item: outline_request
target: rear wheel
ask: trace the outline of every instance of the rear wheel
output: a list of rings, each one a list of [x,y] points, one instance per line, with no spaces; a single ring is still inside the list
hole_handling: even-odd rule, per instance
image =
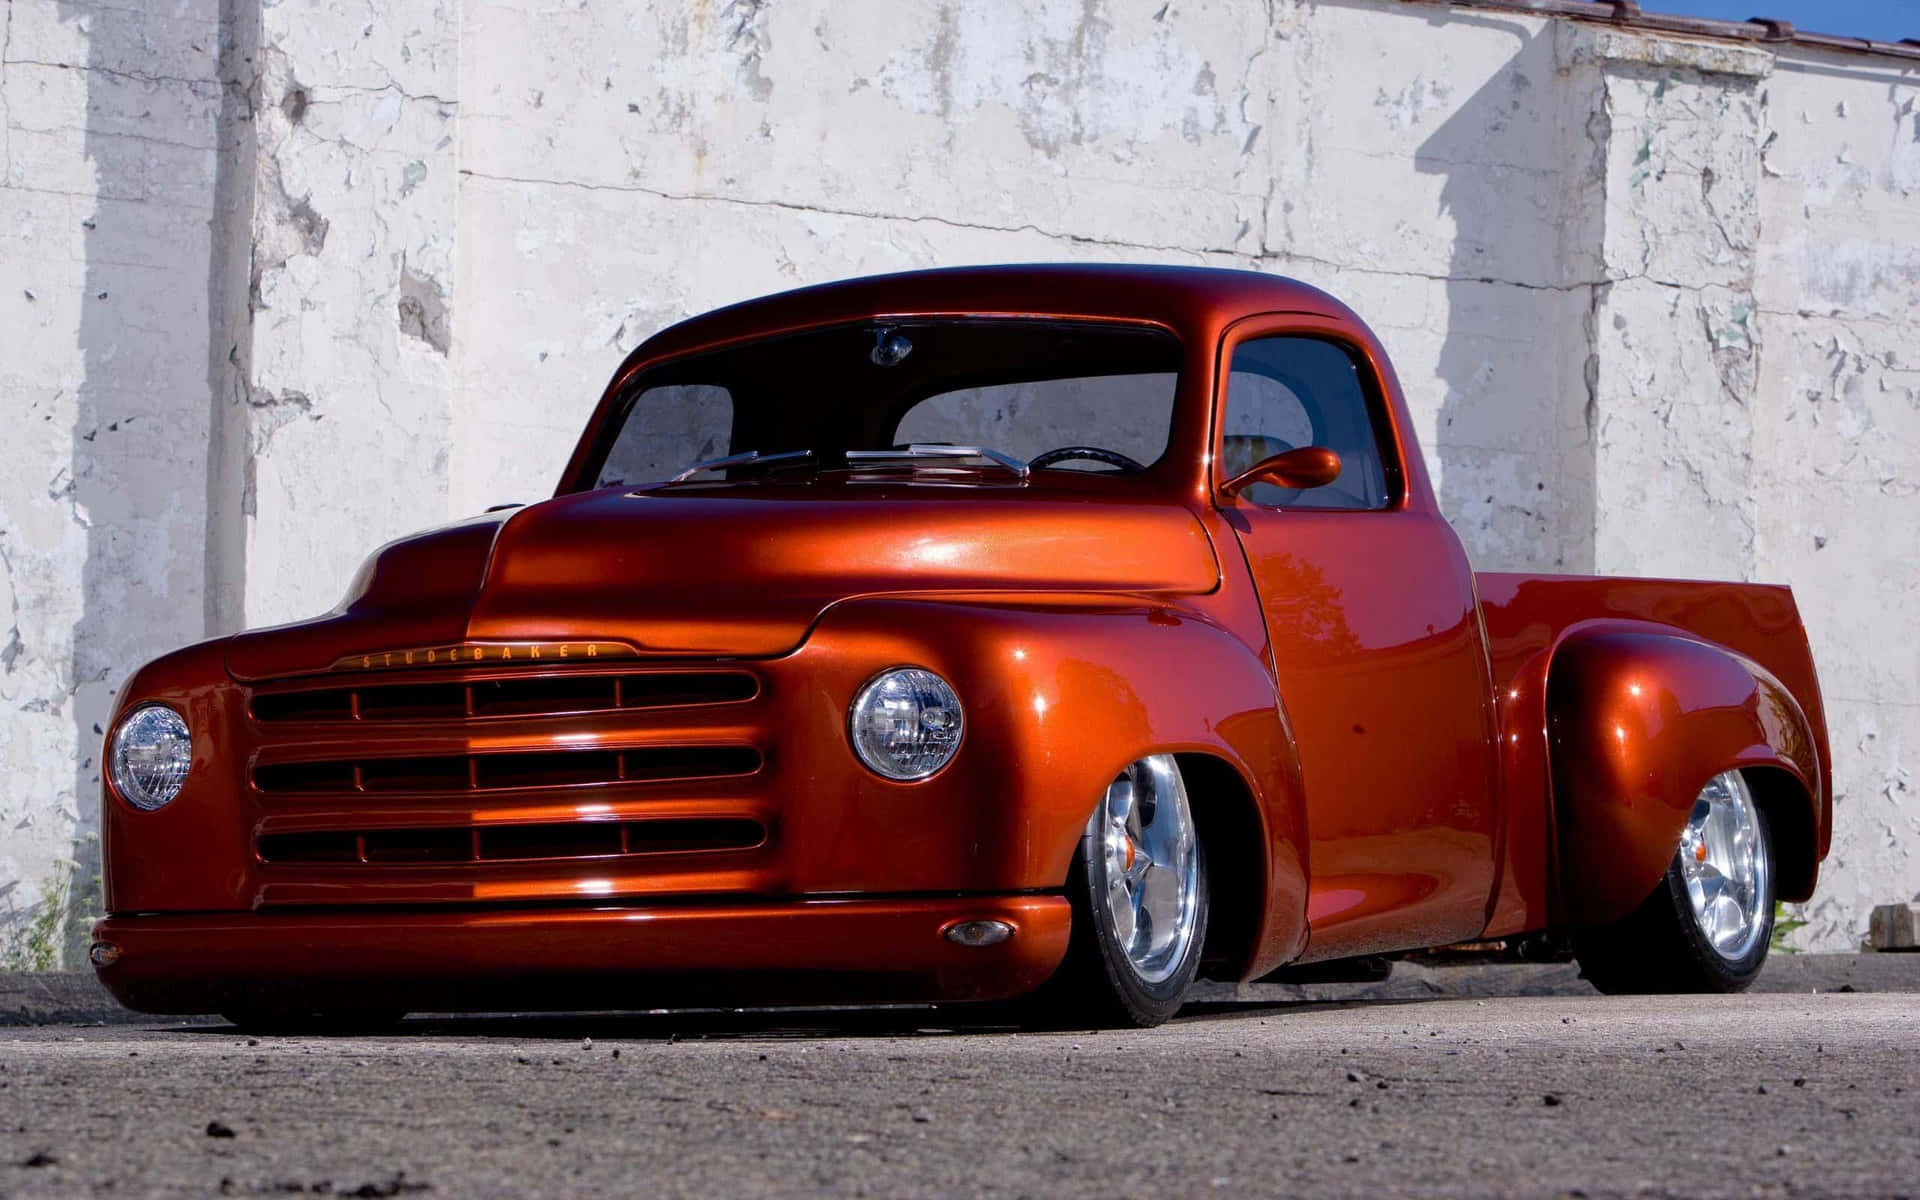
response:
[[[1739,770],[1718,775],[1699,793],[1670,866],[1652,894],[1632,913],[1617,923],[1576,932],[1573,949],[1587,979],[1604,993],[1732,992],[1746,989],[1758,975],[1770,947],[1775,894],[1772,845],[1767,821]]]
[[[1132,763],[1110,784],[1078,844],[1066,887],[1073,906],[1072,932],[1066,962],[1038,997],[1043,1019],[1051,1023],[1147,1027],[1167,1020],[1179,1009],[1199,967],[1209,911],[1206,866],[1183,779],[1172,755],[1153,755]]]

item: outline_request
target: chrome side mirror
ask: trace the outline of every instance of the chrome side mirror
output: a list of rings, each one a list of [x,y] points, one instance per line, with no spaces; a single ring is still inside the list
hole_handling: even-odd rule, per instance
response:
[[[1286,488],[1303,489],[1325,486],[1334,482],[1340,475],[1342,466],[1339,454],[1330,448],[1314,446],[1296,448],[1267,458],[1221,484],[1222,491],[1229,495],[1236,495],[1251,484],[1263,482]]]

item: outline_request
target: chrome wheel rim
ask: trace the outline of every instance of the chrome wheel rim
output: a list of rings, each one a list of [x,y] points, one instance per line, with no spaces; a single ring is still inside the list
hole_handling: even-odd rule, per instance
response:
[[[1104,901],[1117,944],[1132,970],[1143,982],[1158,983],[1172,976],[1184,960],[1195,933],[1199,887],[1197,838],[1184,785],[1172,755],[1156,755],[1134,762],[1112,782],[1095,817],[1101,835],[1105,873]]]
[[[1717,775],[1699,794],[1681,839],[1678,860],[1696,925],[1709,947],[1729,962],[1740,962],[1751,953],[1766,926],[1772,903],[1770,865],[1762,838],[1758,812],[1747,785],[1737,770]]]

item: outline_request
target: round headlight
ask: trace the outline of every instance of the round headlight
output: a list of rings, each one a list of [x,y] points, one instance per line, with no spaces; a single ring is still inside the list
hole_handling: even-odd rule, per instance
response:
[[[157,809],[172,801],[180,793],[191,763],[191,742],[187,724],[180,714],[168,706],[153,704],[136,709],[122,721],[114,732],[109,759],[111,783],[128,802],[143,810]]]
[[[925,779],[944,767],[957,751],[963,732],[963,712],[955,691],[939,675],[921,668],[893,668],[874,677],[858,692],[850,712],[851,740],[862,762],[878,774],[900,782]]]

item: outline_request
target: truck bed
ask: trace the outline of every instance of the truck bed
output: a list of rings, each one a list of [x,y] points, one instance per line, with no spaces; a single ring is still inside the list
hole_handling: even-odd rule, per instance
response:
[[[1813,732],[1819,764],[1816,830],[1817,856],[1825,856],[1831,839],[1831,761],[1822,702],[1806,635],[1790,590],[1781,585],[1480,572],[1476,579],[1500,717],[1507,819],[1505,866],[1488,927],[1489,936],[1544,926],[1553,903],[1552,882],[1528,867],[1538,855],[1522,852],[1546,844],[1551,862],[1553,817],[1546,746],[1513,737],[1513,731],[1538,728],[1546,671],[1553,649],[1571,633],[1608,626],[1677,633],[1722,647],[1758,665],[1780,682],[1800,706]]]

